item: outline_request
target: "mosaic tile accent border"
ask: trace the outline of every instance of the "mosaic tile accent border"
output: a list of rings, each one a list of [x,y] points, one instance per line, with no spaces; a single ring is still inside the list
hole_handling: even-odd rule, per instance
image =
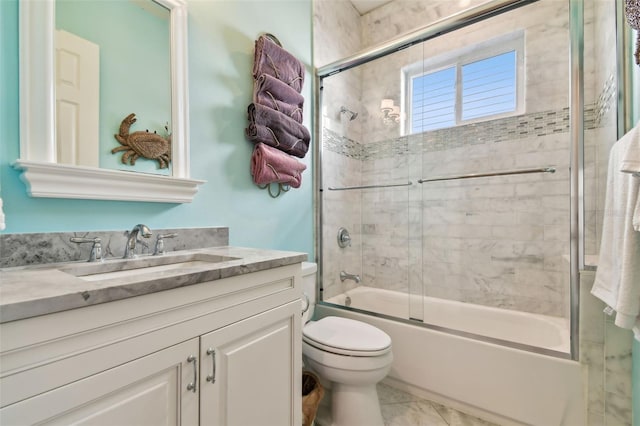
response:
[[[322,137],[323,149],[354,159],[362,160],[363,144],[351,139],[344,137],[333,131],[327,128],[323,128],[323,133]]]
[[[418,134],[410,135],[364,144],[342,136],[328,129],[323,129],[323,145],[324,149],[358,160],[371,160],[391,157],[411,153],[439,151],[458,147],[488,143],[497,143],[532,137],[569,132],[569,106],[558,110],[550,110],[448,128]],[[610,74],[596,102],[585,106],[584,114],[585,130],[592,130],[601,126],[603,120],[615,99],[616,87],[614,76]]]
[[[600,127],[602,120],[610,109],[612,103],[616,101],[617,91],[617,87],[614,74],[611,73],[605,83],[600,95],[594,105],[594,127],[586,127],[589,129]],[[585,110],[585,121],[587,119]]]

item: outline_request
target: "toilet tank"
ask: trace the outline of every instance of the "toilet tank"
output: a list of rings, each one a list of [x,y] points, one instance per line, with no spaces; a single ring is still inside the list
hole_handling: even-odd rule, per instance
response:
[[[309,303],[307,311],[303,315],[303,324],[307,322],[312,318],[316,301],[316,286],[317,264],[310,262],[302,262],[302,289],[304,294],[308,299],[308,303]],[[307,303],[303,295],[303,309]]]

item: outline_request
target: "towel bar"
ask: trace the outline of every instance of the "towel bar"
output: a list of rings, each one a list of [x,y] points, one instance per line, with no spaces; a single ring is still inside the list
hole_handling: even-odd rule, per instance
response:
[[[412,181],[408,181],[410,182],[399,184],[376,185],[359,186],[345,187],[336,188],[334,187],[328,187],[328,190],[334,191],[347,190],[361,189],[380,188],[399,187],[412,185]]]
[[[540,168],[523,169],[506,171],[482,173],[467,174],[463,175],[451,176],[438,177],[426,179],[419,179],[417,182],[421,184],[423,183],[439,181],[466,179],[484,177],[500,176],[511,175],[526,174],[535,173],[555,173],[556,169],[555,167],[544,167]]]

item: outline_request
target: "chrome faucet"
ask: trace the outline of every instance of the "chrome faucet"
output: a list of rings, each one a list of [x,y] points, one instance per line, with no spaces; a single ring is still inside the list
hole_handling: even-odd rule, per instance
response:
[[[149,238],[152,234],[150,230],[146,225],[142,224],[138,224],[128,233],[128,237],[123,258],[130,259],[135,257],[135,250],[138,234],[145,238]]]
[[[361,279],[359,275],[357,274],[351,274],[344,272],[346,271],[341,271],[340,274],[340,280],[343,282],[348,279],[355,281],[355,283],[360,283]]]

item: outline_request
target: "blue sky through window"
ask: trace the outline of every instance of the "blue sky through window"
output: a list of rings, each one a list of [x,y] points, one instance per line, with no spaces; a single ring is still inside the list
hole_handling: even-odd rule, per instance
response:
[[[452,67],[413,78],[412,105],[411,104],[412,117],[411,123],[412,127],[411,132],[416,133],[447,127],[455,125],[456,71],[456,67]]]
[[[462,120],[468,120],[486,116],[490,116],[516,110],[516,51],[511,51],[502,54],[470,63],[461,67],[462,71]]]
[[[455,126],[459,120],[466,121],[516,111],[517,101],[516,50],[478,60],[464,65],[456,64],[444,69],[412,77],[411,82],[411,133],[415,133]],[[456,88],[457,73],[460,73],[461,88]],[[461,110],[459,114],[455,114],[457,109]]]

